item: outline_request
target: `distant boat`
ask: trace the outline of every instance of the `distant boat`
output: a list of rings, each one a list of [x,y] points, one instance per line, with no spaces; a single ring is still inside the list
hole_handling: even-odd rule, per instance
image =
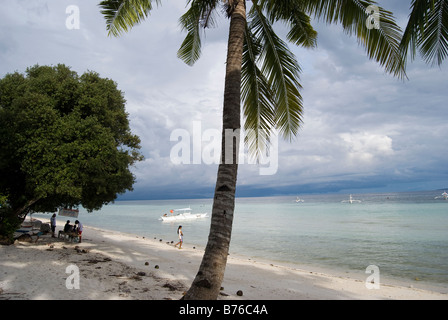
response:
[[[165,222],[182,221],[189,220],[193,220],[208,217],[208,213],[201,213],[193,214],[191,208],[181,208],[183,209],[170,210],[170,212],[171,213],[162,215],[159,220],[161,220]]]
[[[304,200],[299,198],[298,196],[295,201],[297,203],[303,203],[304,201]]]
[[[445,190],[441,195],[442,196],[438,196],[434,198],[436,199],[439,199],[448,200],[448,194]]]
[[[360,203],[361,201],[362,200],[357,200],[353,199],[352,195],[350,193],[349,200],[344,200],[340,202],[345,203],[351,203],[349,204],[356,203]]]

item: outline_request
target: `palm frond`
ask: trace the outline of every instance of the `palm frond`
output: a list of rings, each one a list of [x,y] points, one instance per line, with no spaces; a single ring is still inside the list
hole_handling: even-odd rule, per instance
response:
[[[401,40],[401,29],[396,23],[392,13],[378,6],[375,1],[365,0],[329,0],[325,1],[315,0],[303,1],[303,10],[312,14],[328,23],[340,23],[347,34],[357,36],[359,43],[364,46],[370,59],[377,61],[386,71],[400,78],[406,77],[405,66],[399,47]],[[379,18],[374,28],[368,28],[366,23],[370,23],[370,13],[368,9],[371,5],[378,9]]]
[[[281,1],[271,0],[254,0],[264,12],[267,12],[267,16],[272,24],[277,21],[282,21],[289,27],[289,32],[287,35],[287,40],[299,46],[303,46],[309,48],[313,48],[317,46],[317,33],[312,26],[310,17],[301,9],[302,0],[285,0]]]
[[[411,11],[408,22],[401,41],[400,48],[404,59],[406,59],[408,54],[408,50],[410,50],[410,56],[412,60],[414,59],[418,48],[424,60],[429,63],[441,65],[443,61],[448,55],[448,0],[414,0],[411,5]]]
[[[301,123],[302,110],[302,98],[299,92],[301,86],[298,80],[301,69],[293,54],[288,48],[285,42],[278,37],[272,28],[271,24],[263,14],[260,7],[254,2],[249,14],[251,21],[249,27],[254,37],[258,39],[262,46],[259,61],[261,65],[261,72],[266,79],[274,95],[273,98],[275,102],[275,123],[283,137],[291,139],[297,135],[299,127]]]
[[[138,24],[148,16],[153,8],[153,3],[160,5],[161,0],[105,0],[100,2],[99,6],[102,8],[101,12],[104,16],[106,20],[106,27],[109,35],[118,36],[124,32],[128,32],[132,27]]]
[[[417,45],[424,60],[429,63],[441,65],[443,61],[448,55],[448,0],[439,0],[436,1],[433,9],[428,13],[426,22],[418,40]]]
[[[187,2],[192,4],[189,9],[181,18],[179,22],[182,27],[182,29],[187,31],[187,35],[177,53],[178,57],[190,66],[194,64],[199,58],[201,54],[201,28],[206,28],[214,26],[214,14],[219,2],[218,0],[191,0]]]
[[[245,142],[249,152],[249,156],[259,160],[268,143],[271,129],[275,126],[275,102],[273,99],[274,95],[266,79],[257,66],[257,60],[262,49],[260,42],[255,38],[250,29],[246,28],[245,41],[243,50],[241,94],[243,105],[243,111],[245,119],[244,128],[246,133]]]
[[[416,52],[418,39],[418,35],[423,32],[426,18],[426,14],[429,12],[431,5],[432,0],[414,0],[411,5],[411,14],[410,12],[408,23],[404,31],[402,39],[400,45],[400,50],[402,53],[403,58],[406,62],[408,51],[410,49],[411,60],[415,59]]]

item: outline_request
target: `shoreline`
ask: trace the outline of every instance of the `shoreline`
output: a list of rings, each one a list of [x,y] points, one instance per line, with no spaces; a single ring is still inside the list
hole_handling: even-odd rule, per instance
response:
[[[83,240],[80,244],[65,241],[48,235],[40,238],[37,243],[20,243],[9,246],[0,246],[0,300],[11,299],[68,299],[73,300],[96,299],[102,300],[115,299],[179,300],[191,284],[199,268],[204,249],[187,244],[180,250],[174,247],[170,239],[150,239],[138,235],[84,226]],[[237,255],[229,255],[221,293],[218,300],[379,300],[383,299],[412,300],[448,300],[448,295],[444,293],[412,287],[386,283],[380,283],[380,289],[367,289],[364,280],[332,275],[318,271],[303,270],[292,264],[281,264],[271,261],[259,260]],[[73,266],[79,270],[79,289],[68,289],[74,282]],[[242,296],[237,295],[238,290],[243,292]]]

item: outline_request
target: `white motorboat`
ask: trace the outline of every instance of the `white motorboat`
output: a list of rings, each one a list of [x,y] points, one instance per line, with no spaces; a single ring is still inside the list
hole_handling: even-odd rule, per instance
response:
[[[190,208],[181,208],[183,209],[178,209],[172,210],[167,214],[162,215],[159,220],[166,221],[166,222],[179,221],[192,220],[204,218],[208,217],[208,213],[192,213],[192,209]]]
[[[350,193],[349,200],[344,200],[340,202],[345,203],[351,203],[349,204],[356,203],[360,203],[361,201],[362,200],[357,200],[353,199],[352,195]]]
[[[438,196],[434,198],[436,199],[439,199],[448,200],[448,194],[445,190],[441,195],[442,196]]]

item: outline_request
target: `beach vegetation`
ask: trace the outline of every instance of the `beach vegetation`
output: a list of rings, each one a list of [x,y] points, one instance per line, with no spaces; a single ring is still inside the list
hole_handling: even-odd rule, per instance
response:
[[[253,157],[257,158],[269,145],[272,132],[279,132],[280,136],[291,141],[297,136],[302,122],[303,107],[300,78],[301,69],[298,61],[286,42],[307,48],[315,48],[317,44],[317,33],[311,24],[312,18],[331,24],[338,24],[349,36],[355,36],[369,58],[375,61],[388,73],[400,79],[406,79],[406,60],[401,28],[397,25],[392,13],[380,7],[373,1],[353,1],[251,0],[187,0],[187,11],[180,19],[180,25],[187,34],[178,52],[178,57],[191,66],[200,58],[203,30],[216,26],[218,14],[223,13],[229,20],[229,26],[225,78],[221,155],[214,195],[209,237],[201,265],[193,283],[183,299],[217,299],[224,275],[232,230],[238,167],[237,161],[227,161],[238,157],[237,143],[226,141],[226,129],[238,132],[241,127],[240,118],[243,113],[244,128],[252,133],[245,138],[245,143]],[[101,11],[105,18],[109,35],[118,36],[145,20],[156,6],[161,5],[162,0],[105,0],[100,3]],[[443,47],[429,46],[428,57],[444,58]],[[273,30],[280,24],[287,29],[286,41]],[[431,29],[436,30],[437,21],[432,21],[439,16],[429,14]],[[416,31],[424,22],[416,19],[414,24]],[[446,38],[445,29],[442,29],[439,38]],[[413,1],[414,6],[421,2],[435,3],[428,1]],[[422,31],[422,38],[428,39]],[[420,44],[425,45],[426,41],[421,40]],[[435,1],[441,4],[447,1]]]
[[[34,66],[27,68],[24,74],[17,72],[7,74],[0,81],[0,193],[3,199],[0,210],[0,233],[5,237],[10,237],[11,233],[30,212],[54,212],[60,207],[73,207],[82,206],[89,211],[98,210],[104,205],[115,200],[117,195],[132,189],[135,178],[130,169],[135,162],[141,160],[139,137],[131,133],[123,94],[112,80],[100,77],[98,73],[89,70],[80,76],[67,66],[60,64],[56,66]]]

